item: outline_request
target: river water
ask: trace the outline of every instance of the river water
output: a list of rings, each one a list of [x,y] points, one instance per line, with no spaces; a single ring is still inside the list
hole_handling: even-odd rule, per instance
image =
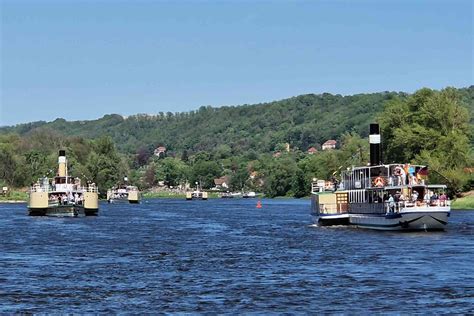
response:
[[[256,208],[256,200],[235,199],[199,201],[161,200],[145,200],[141,205],[102,205],[98,217],[76,218],[48,218],[27,216],[25,204],[0,204],[0,313],[124,313],[153,313],[158,312],[181,313],[361,313],[369,311],[379,313],[474,313],[474,211],[453,211],[446,232],[412,233],[380,232],[344,227],[322,228],[312,225],[309,200],[263,200],[261,209]]]

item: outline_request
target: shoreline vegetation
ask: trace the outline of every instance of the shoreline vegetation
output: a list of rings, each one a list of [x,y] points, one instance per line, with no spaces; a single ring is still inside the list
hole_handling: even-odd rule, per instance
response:
[[[458,198],[452,202],[451,208],[454,210],[463,209],[470,210],[474,210],[474,190],[464,193],[462,197]]]
[[[57,165],[57,149],[67,150],[70,175],[93,183],[102,190],[102,199],[107,189],[126,183],[138,187],[145,197],[170,198],[183,198],[185,193],[184,189],[198,184],[203,191],[212,192],[209,197],[217,196],[216,190],[261,192],[267,198],[308,197],[313,179],[339,181],[341,171],[354,166],[366,166],[369,159],[368,125],[372,122],[380,123],[384,162],[427,166],[429,170],[422,175],[430,184],[447,184],[447,194],[451,197],[474,188],[474,135],[472,128],[474,121],[474,86],[466,88],[446,88],[441,90],[421,89],[412,94],[387,92],[346,96],[326,94],[317,95],[311,94],[263,104],[216,108],[204,107],[192,112],[133,116],[107,115],[100,119],[88,121],[69,121],[58,119],[52,122],[35,122],[0,128],[0,186],[23,191],[41,178],[54,176]],[[455,201],[453,208],[472,207],[471,198]],[[23,193],[0,200],[25,200],[27,193]]]
[[[465,193],[460,197],[453,200],[451,206],[452,210],[474,210],[474,190]],[[142,195],[143,199],[153,199],[157,198],[164,199],[186,199],[186,194],[182,192],[172,191],[149,191],[147,192],[143,192]],[[26,203],[28,197],[26,192],[18,190],[13,190],[6,196],[0,195],[0,203]],[[209,194],[208,199],[216,199],[220,198],[219,192],[208,192]],[[291,199],[294,197],[277,197],[273,199]],[[264,196],[258,196],[257,198],[269,198]],[[309,199],[310,195],[302,198],[303,199]]]

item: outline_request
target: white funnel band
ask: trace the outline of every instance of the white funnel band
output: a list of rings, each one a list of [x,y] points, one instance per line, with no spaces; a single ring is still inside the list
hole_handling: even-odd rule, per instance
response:
[[[377,135],[369,135],[369,143],[372,144],[380,144],[381,140],[380,134],[375,134]]]

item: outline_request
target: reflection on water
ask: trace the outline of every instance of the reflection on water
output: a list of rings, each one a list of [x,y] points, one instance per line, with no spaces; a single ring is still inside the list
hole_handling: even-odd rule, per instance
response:
[[[115,205],[101,204],[100,216],[75,219],[28,217],[24,205],[0,205],[0,312],[54,312],[58,313],[119,312],[145,313],[150,311],[231,313],[242,312],[334,312],[474,313],[474,211],[453,211],[447,232],[421,233],[378,232],[346,227],[317,227],[312,224],[308,200],[263,200],[263,209],[256,209],[256,200],[233,199],[201,201],[149,200],[140,205]]]

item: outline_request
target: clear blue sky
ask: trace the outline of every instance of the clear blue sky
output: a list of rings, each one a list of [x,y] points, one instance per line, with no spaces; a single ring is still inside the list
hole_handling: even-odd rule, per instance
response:
[[[248,104],[276,100],[306,93],[331,93],[350,94],[391,90],[412,92],[422,87],[441,88],[448,86],[463,87],[473,84],[473,5],[471,0],[329,1],[94,1],[43,1],[1,0],[1,93],[0,126],[39,120],[53,120],[59,116],[69,120],[95,119],[109,113],[128,115],[138,113],[176,112],[192,110],[204,105],[214,106]]]

